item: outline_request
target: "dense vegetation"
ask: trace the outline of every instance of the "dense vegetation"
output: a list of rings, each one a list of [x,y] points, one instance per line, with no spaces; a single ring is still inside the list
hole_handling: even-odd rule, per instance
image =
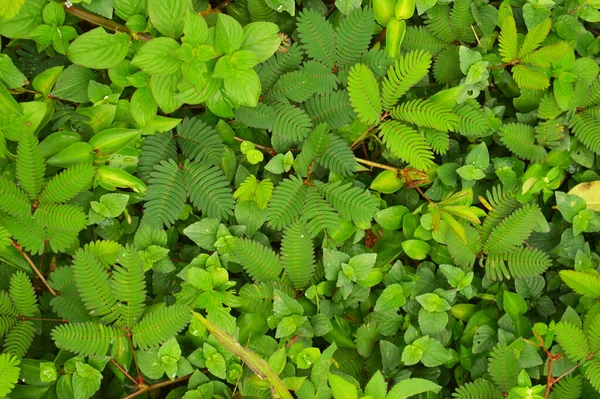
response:
[[[600,2],[596,0],[372,0],[298,0],[230,0],[210,4],[205,0],[1,0],[0,17],[0,397],[32,399],[149,398],[187,399],[236,398],[400,399],[405,398],[510,399],[600,399],[600,259],[596,250],[600,221],[600,65]]]

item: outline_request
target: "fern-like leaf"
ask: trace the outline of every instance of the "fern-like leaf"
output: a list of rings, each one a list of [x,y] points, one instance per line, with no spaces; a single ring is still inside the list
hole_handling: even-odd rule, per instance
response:
[[[588,380],[593,387],[600,393],[600,359],[595,359],[585,364],[585,375]]]
[[[74,279],[72,267],[60,267],[51,274],[48,281],[50,286],[61,294],[53,298],[50,302],[53,311],[63,319],[72,322],[84,322],[93,320],[81,299]]]
[[[80,248],[74,255],[72,268],[73,274],[80,296],[86,307],[92,315],[102,317],[103,323],[112,323],[120,317],[120,312],[117,305],[117,301],[111,289],[108,274],[98,259],[92,254]]]
[[[233,197],[233,193],[226,178],[218,167],[199,163],[186,161],[183,167],[185,174],[185,186],[190,199],[196,208],[200,209],[203,213],[209,217],[220,219],[229,217],[235,208],[235,203]]]
[[[267,220],[270,226],[277,229],[282,229],[288,226],[301,215],[306,190],[306,186],[300,178],[291,175],[289,179],[285,179],[277,186],[269,203],[267,216]]]
[[[512,152],[519,157],[530,161],[534,163],[543,163],[547,155],[546,150],[536,144],[536,135],[533,127],[520,123],[510,123],[502,126],[500,130],[500,136],[503,144]]]
[[[31,205],[26,193],[21,190],[13,181],[0,177],[0,211],[16,217],[25,217],[31,214]]]
[[[31,200],[36,199],[41,190],[44,178],[46,168],[44,160],[39,147],[37,138],[31,134],[26,134],[21,137],[17,148],[16,171],[16,176],[22,188],[28,195]]]
[[[600,121],[586,114],[576,114],[571,118],[570,127],[575,136],[589,149],[595,153],[600,155],[600,138],[598,134],[600,127]]]
[[[335,64],[336,59],[335,48],[335,36],[333,28],[329,22],[323,16],[313,9],[300,12],[297,22],[297,28],[299,37],[308,56],[331,67]]]
[[[410,127],[396,121],[388,121],[383,124],[381,128],[380,135],[384,144],[391,152],[395,157],[399,158],[408,163],[412,166],[420,170],[427,170],[433,163],[434,156],[432,150],[427,141],[422,135]]]
[[[338,65],[347,66],[354,64],[368,48],[372,37],[374,25],[374,16],[371,7],[363,7],[355,10],[345,17],[338,26],[335,32],[335,52]]]
[[[176,159],[177,155],[177,149],[171,132],[165,132],[161,133],[157,133],[146,138],[144,140],[139,159],[137,174],[140,179],[147,183],[150,177],[150,173],[155,171],[154,166],[159,164],[162,160]]]
[[[555,61],[564,56],[572,50],[570,46],[567,42],[560,42],[545,46],[521,58],[521,63],[535,66],[543,68],[547,68]]]
[[[378,208],[378,202],[371,196],[369,191],[361,189],[357,187],[353,187],[351,183],[344,184],[341,180],[335,182],[322,185],[318,187],[327,200],[340,215],[345,218],[353,221],[357,224],[363,224],[369,222],[373,217]]]
[[[349,72],[348,83],[348,90],[351,103],[360,120],[369,124],[377,124],[381,118],[382,108],[379,92],[379,86],[372,72],[366,64],[355,64]]]
[[[312,186],[307,189],[307,190],[303,208],[300,219],[306,223],[306,228],[310,233],[313,238],[323,231],[329,229],[335,229],[339,227],[340,223],[340,217],[329,204],[321,195],[316,187]]]
[[[304,53],[301,47],[298,43],[294,43],[288,50],[287,52],[276,52],[275,55],[270,58],[258,67],[258,74],[260,79],[263,92],[268,91],[281,75],[298,69],[302,62]]]
[[[308,172],[315,160],[327,150],[330,141],[332,137],[326,124],[321,124],[315,128],[303,145],[301,153],[296,158],[294,162],[294,169],[299,176],[306,177]]]
[[[79,164],[63,171],[51,179],[46,186],[40,196],[40,201],[49,202],[65,202],[71,199],[79,193],[87,190],[91,187],[96,168],[89,164]]]
[[[444,49],[449,46],[446,40],[440,40],[427,26],[407,26],[402,46],[406,51],[423,50],[429,53],[433,58],[437,55]],[[428,23],[429,19],[425,22]]]
[[[306,111],[315,125],[322,123],[327,123],[331,129],[337,129],[351,122],[355,116],[350,99],[346,90],[340,90],[325,94],[316,95],[307,100],[304,104]]]
[[[504,18],[500,25],[501,29],[499,40],[499,52],[503,63],[510,63],[516,59],[518,54],[518,39],[515,18],[511,16]]]
[[[112,343],[117,337],[121,335],[119,331],[109,326],[92,322],[86,322],[84,323],[72,323],[61,325],[53,329],[51,335],[58,348],[70,351],[74,353],[86,356],[102,356],[106,355]]]
[[[473,382],[467,383],[459,387],[456,392],[453,393],[453,397],[456,399],[503,399],[502,393],[498,390],[494,384],[485,380],[479,379]]]
[[[507,261],[511,276],[521,279],[537,276],[547,270],[552,264],[550,257],[544,252],[536,248],[522,247],[508,255]]]
[[[164,307],[146,314],[143,318],[133,329],[133,341],[136,346],[144,350],[158,346],[168,339],[175,336],[186,327],[190,320],[191,316],[190,310],[185,306],[177,304],[169,307]]]
[[[225,148],[220,135],[212,126],[209,126],[201,120],[196,118],[191,119],[187,118],[177,127],[178,142],[184,155],[191,160],[202,162],[208,162],[214,165],[220,164],[225,152]]]
[[[447,152],[450,146],[450,139],[448,133],[438,131],[433,129],[423,128],[419,132],[423,133],[428,143],[434,152],[438,154],[443,155]]]
[[[569,374],[563,378],[559,381],[553,387],[553,391],[554,399],[579,399],[582,397],[581,395],[583,379],[581,375],[577,375]]]
[[[471,0],[455,0],[452,10],[449,17],[449,22],[458,39],[464,42],[471,43],[475,42],[475,35],[473,32],[472,25],[476,23],[471,10]]]
[[[500,223],[490,234],[484,245],[484,251],[491,254],[505,254],[511,252],[521,245],[529,236],[542,217],[539,207],[535,204],[528,204],[514,212]]]
[[[183,210],[185,205],[186,194],[184,178],[184,174],[175,161],[172,159],[154,166],[154,171],[150,173],[148,189],[146,196],[147,201],[144,205],[145,214],[150,218],[168,227],[175,223]]]
[[[561,346],[568,358],[574,362],[578,362],[586,359],[590,351],[589,345],[582,329],[575,325],[569,322],[560,322],[555,326],[554,330],[556,334],[556,340]]]
[[[347,143],[336,135],[330,134],[328,145],[324,152],[317,157],[319,164],[337,174],[344,176],[348,176],[355,172],[358,166],[352,151]]]
[[[274,252],[271,248],[249,239],[241,239],[232,237],[229,242],[232,251],[238,263],[240,263],[248,274],[255,282],[278,281],[283,270],[279,255]]]
[[[446,84],[460,80],[464,75],[460,69],[459,56],[459,46],[452,46],[446,48],[439,53],[435,59],[435,62],[433,68],[433,74],[437,83]]]
[[[532,29],[528,32],[523,43],[519,52],[519,57],[523,57],[538,49],[548,35],[550,31],[552,24],[552,20],[549,18],[539,23]]]
[[[33,322],[27,320],[16,323],[14,326],[6,336],[4,342],[3,352],[11,354],[19,358],[23,358],[31,346],[35,333],[35,327]]]
[[[438,4],[428,10],[427,15],[427,19],[424,21],[429,31],[439,40],[443,42],[450,43],[459,40],[459,35],[453,28],[450,21],[450,13],[451,11],[448,5]]]
[[[273,106],[273,108],[276,113],[276,118],[271,129],[274,135],[279,135],[284,138],[298,143],[305,139],[312,129],[313,125],[310,117],[304,110],[284,103]]]
[[[115,266],[112,274],[111,287],[115,297],[117,299],[122,321],[124,325],[130,328],[137,323],[145,308],[146,291],[145,286],[145,278],[143,262],[135,248],[131,246],[127,246],[118,258],[118,262],[119,266]]]
[[[333,73],[331,68],[317,61],[309,60],[302,64],[301,70],[309,76],[313,82],[315,87],[315,92],[318,94],[325,94],[330,93],[338,87],[338,77]]]
[[[304,102],[316,92],[316,87],[311,77],[305,72],[301,70],[289,72],[281,76],[265,96],[266,101],[270,101],[274,100],[282,102],[286,102],[288,99],[294,102]]]
[[[416,99],[401,104],[392,110],[391,114],[394,119],[412,123],[418,126],[427,127],[442,131],[454,131],[459,118],[450,110],[439,104],[426,100]]]
[[[297,290],[304,288],[308,283],[314,272],[315,266],[314,250],[311,236],[303,223],[297,222],[289,226],[285,231],[281,243],[281,263],[287,275]]]
[[[30,317],[35,315],[38,311],[37,300],[33,287],[29,278],[23,271],[16,271],[11,277],[9,289],[9,294],[15,310],[19,316],[26,316]]]
[[[549,79],[543,72],[535,70],[533,68],[522,65],[518,65],[512,68],[513,77],[515,81],[519,87],[524,89],[539,90],[543,90],[549,87],[550,83]]]
[[[490,234],[504,219],[508,217],[517,209],[521,207],[521,203],[516,200],[513,194],[504,192],[500,185],[492,189],[492,191],[487,193],[488,201],[492,208],[482,225],[481,235],[484,242],[487,240]]]
[[[431,54],[422,51],[413,51],[400,56],[393,67],[389,69],[387,76],[382,82],[381,93],[381,102],[385,110],[390,110],[396,105],[398,101],[408,90],[422,79],[428,72],[431,65]]]
[[[112,241],[108,240],[99,240],[97,241],[93,241],[85,244],[84,249],[94,255],[104,266],[106,268],[116,263],[117,257],[121,252],[123,248],[122,245],[117,242]]]
[[[248,126],[261,129],[271,129],[273,125],[273,122],[276,117],[276,114],[272,107],[263,103],[259,102],[256,107],[251,107],[243,106],[234,110],[234,113],[236,120]]]
[[[580,295],[585,297],[597,299],[600,298],[600,277],[590,274],[582,272],[578,272],[573,270],[561,270],[559,274],[562,280],[573,290]]]
[[[77,233],[87,227],[87,217],[81,208],[77,205],[63,204],[50,204],[42,203],[35,212],[34,216],[34,220],[38,225],[50,228],[51,229]]]
[[[20,360],[16,357],[8,353],[4,353],[0,355],[0,397],[7,397],[17,383],[19,378],[20,370]]]
[[[464,136],[471,138],[478,138],[488,136],[492,133],[489,124],[487,117],[480,104],[476,101],[472,99],[468,99],[468,100],[458,105],[453,109],[458,118],[457,131]]]
[[[495,384],[499,387],[501,391],[505,393],[509,392],[511,388],[517,385],[519,370],[517,358],[513,349],[503,344],[498,344],[493,350],[490,355],[489,364],[489,372],[491,377]]]
[[[8,316],[13,317],[18,315],[18,313],[14,306],[11,298],[9,294],[5,291],[0,291],[0,315]]]
[[[2,222],[3,222],[4,226],[18,243],[29,252],[34,255],[43,253],[45,245],[46,233],[43,227],[34,222],[33,218],[29,217],[21,218],[5,217]]]

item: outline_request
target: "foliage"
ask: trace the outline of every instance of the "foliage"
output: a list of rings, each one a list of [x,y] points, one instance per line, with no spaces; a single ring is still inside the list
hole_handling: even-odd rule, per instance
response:
[[[0,380],[0,397],[69,399],[154,397],[171,399],[238,398],[399,399],[403,398],[530,399],[600,398],[600,258],[597,252],[600,213],[600,65],[600,2],[550,1],[267,0],[199,1],[193,0],[6,0],[0,3]]]

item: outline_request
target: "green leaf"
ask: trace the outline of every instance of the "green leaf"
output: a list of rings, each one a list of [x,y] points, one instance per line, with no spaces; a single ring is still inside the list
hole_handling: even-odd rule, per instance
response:
[[[90,365],[80,362],[75,362],[76,371],[73,375],[72,381],[73,385],[73,390],[75,399],[88,399],[93,396],[95,392],[99,390],[101,385],[101,381],[103,377],[101,373]]]
[[[13,62],[9,56],[5,54],[0,54],[0,79],[8,89],[12,89],[23,86],[27,82],[27,78],[22,74],[20,70],[16,68]]]
[[[600,278],[596,275],[570,270],[561,270],[559,274],[562,280],[572,289],[579,294],[583,296],[596,299],[600,297]]]
[[[355,385],[345,379],[337,374],[329,373],[328,376],[328,381],[330,386],[332,390],[334,399],[358,399],[358,393]]]
[[[397,284],[393,284],[386,287],[378,298],[374,308],[375,311],[396,311],[407,302],[401,285]]]
[[[523,315],[527,312],[528,308],[526,301],[518,294],[507,291],[503,293],[503,306],[506,313],[514,320],[518,320],[519,316]]]
[[[265,0],[266,4],[270,7],[278,12],[287,11],[290,15],[294,16],[295,14],[295,6],[296,4],[294,0]]]
[[[231,98],[234,101],[240,105],[249,106],[256,106],[261,92],[261,84],[258,76],[254,70],[249,69],[247,70],[233,70],[231,75],[224,79],[224,86],[227,93]]]
[[[401,381],[394,385],[393,387],[386,396],[386,399],[407,399],[412,396],[427,392],[432,392],[436,393],[440,391],[442,387],[428,380],[417,378],[410,378]]]
[[[98,69],[107,69],[115,66],[125,59],[129,46],[129,36],[124,33],[117,32],[113,34],[108,34],[102,27],[98,27],[81,35],[71,43],[67,51],[67,55],[72,62],[89,68]]]
[[[192,2],[189,0],[148,0],[148,15],[153,26],[162,34],[174,38],[179,38],[183,33],[185,17],[188,11],[192,9]]]
[[[220,353],[215,353],[207,357],[206,362],[206,367],[210,373],[220,378],[224,379],[226,376],[226,365],[225,361],[223,357]]]
[[[215,40],[216,48],[226,54],[232,54],[241,48],[244,38],[244,34],[242,26],[235,19],[228,15],[224,14],[218,14],[215,36]]]
[[[348,89],[350,100],[355,111],[363,122],[370,124],[377,124],[381,118],[382,108],[379,92],[379,86],[373,73],[367,65],[363,64],[355,64],[349,72],[348,81]]]
[[[58,78],[50,94],[58,98],[79,103],[84,103],[89,101],[88,94],[88,90],[89,82],[95,79],[96,75],[89,69],[79,65],[71,65],[64,69]]]
[[[159,37],[148,42],[143,45],[132,60],[131,63],[149,74],[168,74],[177,72],[182,62],[171,54],[179,48],[179,44],[173,39],[165,37]]]
[[[592,181],[590,182],[581,183],[572,188],[568,193],[570,195],[575,195],[584,199],[587,207],[596,211],[600,211],[600,181]]]

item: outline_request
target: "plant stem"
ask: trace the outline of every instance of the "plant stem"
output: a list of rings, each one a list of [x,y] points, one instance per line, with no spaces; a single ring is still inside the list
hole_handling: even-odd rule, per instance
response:
[[[17,320],[26,321],[38,321],[57,322],[68,323],[68,320],[64,319],[43,318],[38,318],[21,316],[16,316]]]
[[[389,165],[378,163],[364,159],[355,157],[355,160],[359,163],[373,167],[399,172],[399,168]]]
[[[21,254],[42,282],[53,296],[57,296],[58,294],[48,283],[46,279],[27,254],[17,242],[13,240],[12,246],[16,248]]]
[[[63,7],[66,12],[88,22],[105,28],[113,31],[126,33],[136,39],[144,41],[148,41],[152,39],[152,37],[145,33],[137,33],[132,31],[127,27],[82,9],[72,5],[68,6],[64,2]]]
[[[252,143],[256,148],[271,155],[275,155],[277,154],[276,150],[272,147],[265,146],[254,143]],[[245,141],[251,142],[248,140],[246,140],[242,138],[235,136],[234,139],[239,142],[247,142]]]
[[[376,125],[374,125],[370,127],[355,140],[350,147],[351,151],[352,150],[361,142],[366,138],[369,133],[375,126]]]
[[[139,383],[119,364],[115,360],[111,358],[110,360],[111,364],[112,364],[122,373],[131,381],[137,386],[139,387]]]
[[[135,352],[135,349],[131,338],[131,334],[128,329],[128,332],[127,337],[132,351],[132,355],[136,369],[138,379],[137,384],[141,385],[145,384],[140,371],[137,359]]]
[[[147,385],[133,393],[123,398],[124,399],[131,399],[140,395],[147,392],[163,387],[181,382],[188,380],[192,374],[191,374],[172,380],[165,381],[155,384]]]
[[[206,319],[194,311],[193,316],[199,320],[206,328],[224,347],[242,360],[259,378],[268,380],[274,390],[281,399],[294,399],[284,383],[268,364],[265,360],[252,351],[246,349],[239,344],[236,339],[216,325]]]

